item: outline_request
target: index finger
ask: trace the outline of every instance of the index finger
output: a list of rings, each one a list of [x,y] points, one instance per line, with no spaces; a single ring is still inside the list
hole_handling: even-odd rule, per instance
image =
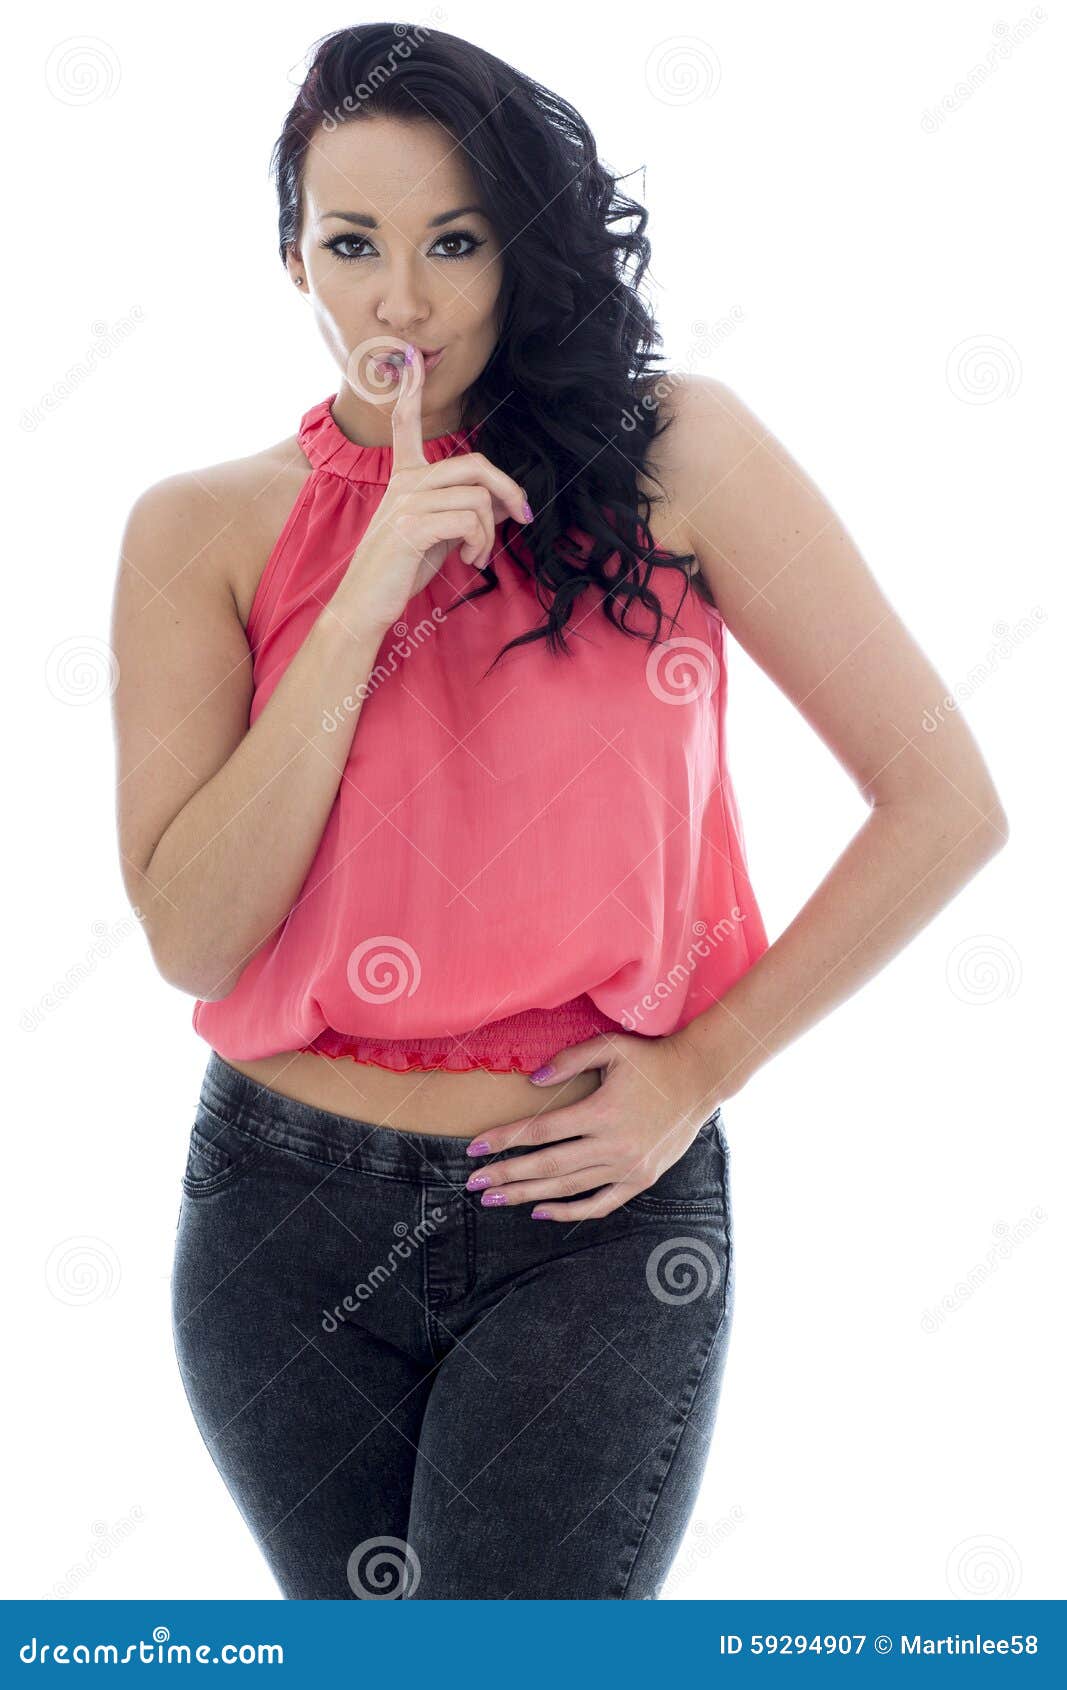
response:
[[[393,468],[425,467],[427,460],[423,449],[421,400],[424,374],[423,359],[418,347],[411,346],[412,360],[410,364],[405,363],[401,371],[399,392],[392,411]]]

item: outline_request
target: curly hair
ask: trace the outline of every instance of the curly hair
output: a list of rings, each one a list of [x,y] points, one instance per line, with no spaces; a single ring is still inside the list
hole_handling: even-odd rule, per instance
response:
[[[638,290],[650,260],[646,208],[616,190],[619,178],[599,160],[591,130],[570,104],[494,55],[460,37],[419,26],[384,22],[349,26],[322,38],[309,50],[307,73],[275,144],[270,164],[279,202],[279,248],[283,263],[301,236],[302,167],[317,129],[378,115],[439,124],[461,148],[502,250],[503,275],[498,307],[500,330],[491,358],[464,396],[460,429],[478,428],[477,448],[524,486],[536,519],[527,525],[505,519],[502,548],[532,580],[547,622],[506,643],[490,668],[512,647],[545,638],[553,654],[567,650],[565,630],[586,588],[600,589],[602,613],[617,627],[635,637],[658,641],[665,612],[650,584],[656,568],[680,570],[685,580],[672,625],[690,588],[713,605],[706,581],[687,567],[696,557],[655,547],[647,525],[653,500],[638,485],[639,473],[663,488],[646,464],[651,443],[666,431],[652,387],[662,337]],[[656,618],[651,636],[626,624],[635,600]],[[483,568],[485,583],[455,601],[453,608],[500,586],[491,559]]]

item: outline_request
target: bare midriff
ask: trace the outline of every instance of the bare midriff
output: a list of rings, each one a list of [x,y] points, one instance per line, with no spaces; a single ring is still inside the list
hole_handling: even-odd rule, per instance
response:
[[[599,1087],[600,1070],[589,1069],[564,1082],[533,1083],[521,1071],[392,1070],[346,1057],[326,1057],[313,1052],[298,1051],[247,1061],[225,1058],[230,1066],[266,1087],[320,1109],[404,1131],[473,1138],[482,1131],[579,1100]]]

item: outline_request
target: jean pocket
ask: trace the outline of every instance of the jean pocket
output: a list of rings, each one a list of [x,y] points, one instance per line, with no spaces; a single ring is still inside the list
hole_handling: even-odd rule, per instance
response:
[[[727,1200],[725,1182],[726,1162],[717,1114],[699,1132],[685,1153],[648,1188],[627,1200],[624,1208],[670,1219],[713,1219],[725,1216]]]
[[[262,1160],[270,1151],[270,1145],[228,1119],[222,1117],[201,1100],[190,1134],[182,1183],[184,1192],[191,1197],[213,1194],[228,1186]]]

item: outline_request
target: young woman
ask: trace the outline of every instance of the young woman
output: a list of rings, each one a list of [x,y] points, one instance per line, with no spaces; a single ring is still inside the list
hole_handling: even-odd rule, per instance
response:
[[[194,1024],[211,1048],[188,1148],[173,1279],[174,1334],[181,1377],[208,1450],[288,1598],[650,1598],[660,1591],[705,1473],[734,1306],[728,1151],[720,1109],[761,1065],[885,965],[1003,843],[1007,825],[984,762],[957,710],[930,736],[920,723],[948,691],[900,622],[825,499],[743,402],[718,380],[649,370],[659,335],[637,292],[649,258],[643,208],[621,196],[576,111],[492,55],[449,35],[380,24],[343,30],[321,42],[275,149],[281,257],[339,367],[337,392],[305,408],[295,435],[248,458],[165,480],[142,494],[129,517],[115,602],[121,852],[127,884],[163,976],[196,997]],[[726,627],[787,694],[865,794],[871,815],[786,932],[769,945],[749,879],[724,746]]]

